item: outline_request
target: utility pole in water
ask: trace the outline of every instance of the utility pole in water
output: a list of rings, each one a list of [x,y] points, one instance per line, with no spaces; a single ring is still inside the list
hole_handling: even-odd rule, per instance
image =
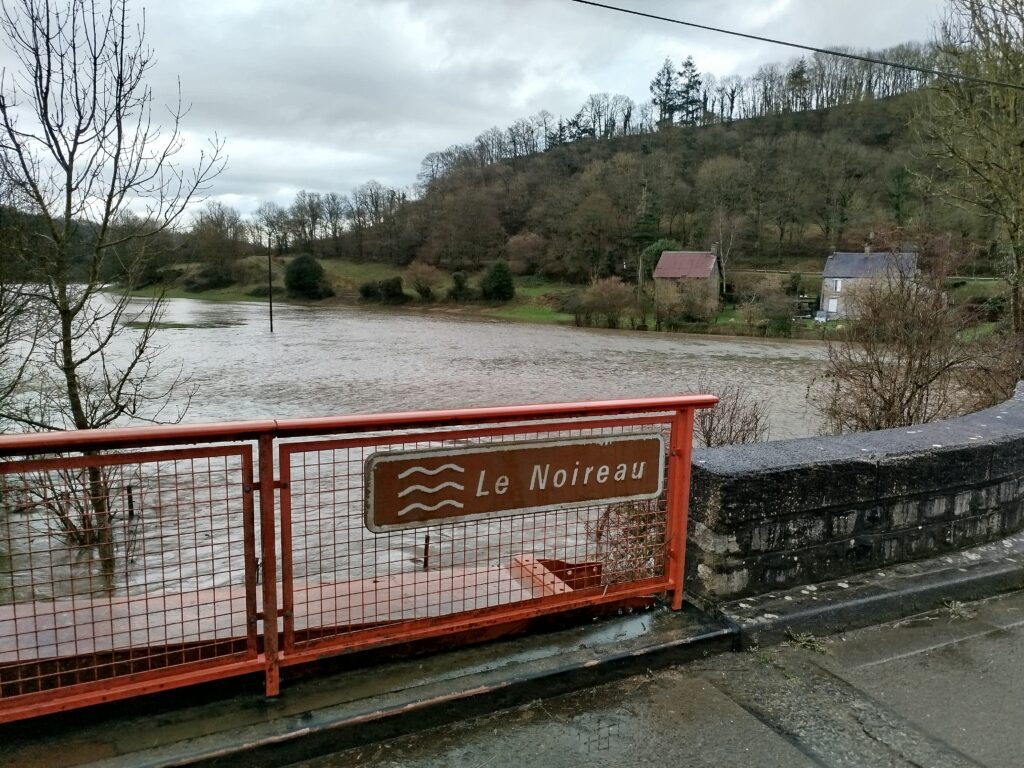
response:
[[[272,263],[273,237],[272,233],[268,233],[267,273],[268,277],[269,320],[270,332],[274,333],[273,316],[273,297],[272,274]]]
[[[638,246],[637,255],[638,268],[637,281],[637,288],[638,302],[642,302],[644,270],[643,269],[643,248]],[[639,219],[642,221],[646,214],[646,200],[648,188],[648,183],[645,176],[642,183],[642,194],[641,198]]]

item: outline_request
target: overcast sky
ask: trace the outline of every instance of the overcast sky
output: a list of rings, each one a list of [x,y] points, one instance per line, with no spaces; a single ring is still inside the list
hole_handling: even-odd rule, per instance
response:
[[[215,183],[214,196],[247,212],[267,198],[287,205],[298,189],[345,192],[371,178],[399,188],[412,185],[426,153],[469,140],[482,131],[546,109],[556,115],[574,113],[590,92],[623,93],[638,101],[649,98],[648,84],[666,54],[678,61],[692,54],[701,72],[751,74],[761,62],[789,60],[796,51],[628,16],[560,0],[153,0],[146,7],[148,38],[158,58],[150,79],[158,96],[166,97],[177,77],[192,110],[185,123],[190,138],[218,134],[228,140],[229,168]],[[928,39],[943,3],[939,0],[609,0],[616,4],[658,14],[811,44],[878,48],[905,41]]]

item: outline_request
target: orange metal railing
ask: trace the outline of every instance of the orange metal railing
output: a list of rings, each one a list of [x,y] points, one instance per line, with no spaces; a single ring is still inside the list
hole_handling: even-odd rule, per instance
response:
[[[675,609],[681,607],[694,409],[714,406],[716,397],[697,396],[470,409],[313,419],[168,426],[0,436],[0,722],[248,673],[263,672],[267,695],[278,693],[280,669],[337,653],[485,628],[555,612],[667,592]],[[455,517],[372,532],[363,518],[367,460],[374,454],[570,440],[653,434],[666,436],[664,492],[655,498],[617,503],[585,502],[479,519]]]

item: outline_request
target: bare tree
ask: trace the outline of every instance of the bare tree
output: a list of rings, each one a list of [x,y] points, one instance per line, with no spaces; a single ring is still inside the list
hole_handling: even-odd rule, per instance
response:
[[[346,210],[349,204],[346,197],[335,192],[328,192],[323,197],[323,210],[326,230],[332,242],[332,255],[336,257],[341,256],[341,236],[343,229]]]
[[[824,419],[824,431],[834,433],[876,430],[913,425],[953,417],[1004,400],[1009,394],[1020,370],[1018,346],[997,334],[979,337],[972,327],[974,320],[966,310],[951,306],[943,290],[949,267],[948,262],[931,263],[928,272],[919,272],[894,257],[890,270],[867,285],[851,291],[846,303],[852,317],[829,344],[825,377],[813,383],[809,395]]]
[[[921,123],[933,145],[941,169],[953,171],[954,184],[943,184],[943,195],[983,214],[997,225],[999,249],[1005,261],[1005,275],[1010,288],[1010,315],[1014,332],[1024,332],[1024,137],[1024,101],[1018,88],[951,79],[938,79],[934,85]],[[940,26],[936,48],[941,67],[971,77],[1020,85],[1024,63],[1024,5],[1018,0],[951,0],[948,14]]]
[[[320,193],[301,190],[296,194],[295,200],[290,210],[296,232],[305,249],[311,253],[314,251],[324,217],[323,199]]]
[[[252,220],[258,243],[262,244],[264,236],[266,238],[267,246],[270,251],[275,251],[279,254],[285,252],[288,246],[289,224],[287,210],[276,203],[269,201],[263,201],[254,212]]]
[[[30,298],[19,284],[10,282],[0,269],[0,408],[11,407],[25,378],[32,352],[39,338],[41,329],[32,322],[32,307]],[[0,431],[4,431],[5,423],[0,419]]]
[[[33,429],[84,429],[104,427],[124,418],[160,419],[178,378],[162,375],[153,341],[162,307],[162,297],[134,303],[133,294],[142,264],[131,256],[145,251],[131,246],[169,229],[223,168],[222,145],[214,138],[193,167],[184,167],[177,158],[185,143],[179,127],[185,110],[179,98],[161,127],[153,115],[153,94],[145,79],[155,59],[145,43],[145,23],[130,16],[126,0],[73,0],[55,5],[43,0],[11,0],[0,10],[0,36],[14,55],[17,66],[0,71],[0,177],[9,183],[34,229],[18,254],[18,266],[37,325],[45,331],[28,362],[34,397],[3,408],[0,419]],[[94,543],[108,580],[112,576],[114,554],[107,486],[99,469],[89,469],[88,481]],[[140,213],[129,228],[119,226],[131,211]]]
[[[729,267],[730,256],[737,236],[742,228],[750,197],[749,192],[753,170],[749,162],[729,156],[722,155],[708,159],[700,167],[696,176],[697,189],[701,199],[708,208],[709,229],[718,244],[719,263],[724,279]]]
[[[770,426],[765,403],[752,396],[740,383],[716,384],[708,371],[704,370],[699,374],[696,385],[696,391],[714,394],[720,399],[714,408],[697,411],[695,415],[694,432],[699,445],[706,447],[711,447],[762,442],[768,439]]]
[[[12,187],[0,180],[0,411],[11,406],[25,377],[33,351],[43,329],[33,322],[31,297],[19,280],[19,276],[13,268],[22,243],[25,219],[16,209],[12,195]],[[0,431],[4,430],[6,423],[0,419]]]

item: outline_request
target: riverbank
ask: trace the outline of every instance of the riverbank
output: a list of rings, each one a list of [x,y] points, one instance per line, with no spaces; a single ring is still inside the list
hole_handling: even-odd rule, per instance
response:
[[[287,298],[284,286],[285,272],[291,256],[276,256],[272,261],[274,303],[307,306],[372,308],[388,312],[416,312],[541,325],[575,326],[581,319],[567,310],[584,285],[549,280],[537,275],[515,276],[515,298],[506,303],[492,303],[476,300],[453,302],[444,299],[452,285],[452,275],[439,270],[433,275],[432,299],[424,300],[409,287],[407,269],[396,265],[333,259],[320,260],[335,297],[313,302]],[[776,317],[769,319],[756,303],[742,306],[726,302],[714,316],[702,322],[673,322],[666,332],[757,338],[786,338],[823,341],[832,337],[840,326],[839,322],[820,323],[808,318],[795,319],[787,326]],[[179,264],[170,271],[177,277],[164,287],[167,297],[215,302],[268,302],[266,258],[253,255],[237,261],[238,282],[230,286],[201,290],[203,283],[197,264]],[[729,278],[737,295],[776,296],[775,304],[785,300],[786,292],[811,296],[810,304],[820,287],[820,273],[767,271],[755,269],[733,269]],[[983,333],[997,317],[1004,303],[1002,282],[991,278],[960,277],[949,280],[948,295],[954,303],[975,306],[979,316],[978,333]],[[365,301],[360,296],[361,284],[404,278],[406,302],[395,304]],[[625,313],[616,328],[643,331],[658,327],[652,312],[642,321]],[[467,274],[469,286],[478,285],[482,272]]]
[[[538,325],[577,326],[577,316],[563,310],[567,297],[582,290],[582,285],[553,281],[532,275],[514,277],[516,297],[507,303],[490,303],[479,300],[452,302],[438,298],[426,301],[407,291],[407,301],[395,305],[361,300],[358,287],[364,283],[403,277],[404,270],[394,265],[327,259],[321,261],[328,280],[335,292],[334,297],[317,301],[300,300],[287,297],[284,285],[284,273],[289,257],[276,257],[273,263],[273,303],[325,307],[355,307],[390,312],[399,311],[497,320]],[[804,319],[794,320],[791,328],[782,330],[743,315],[738,306],[727,304],[713,317],[704,322],[678,322],[660,332],[759,338],[787,338],[824,341],[835,331],[836,323],[823,324]],[[267,282],[241,282],[230,286],[205,290],[190,290],[188,286],[197,284],[190,276],[191,269],[182,268],[180,277],[171,284],[162,287],[167,298],[220,302],[268,302]],[[652,313],[642,323],[636,318],[625,318],[612,330],[652,331],[657,326]],[[442,272],[434,292],[437,297],[443,297],[451,286],[450,276]],[[259,275],[255,257],[249,257],[245,274]],[[470,284],[478,282],[479,275],[470,275]],[[151,295],[151,290],[140,290],[137,295]],[[588,327],[608,327],[602,324]]]

